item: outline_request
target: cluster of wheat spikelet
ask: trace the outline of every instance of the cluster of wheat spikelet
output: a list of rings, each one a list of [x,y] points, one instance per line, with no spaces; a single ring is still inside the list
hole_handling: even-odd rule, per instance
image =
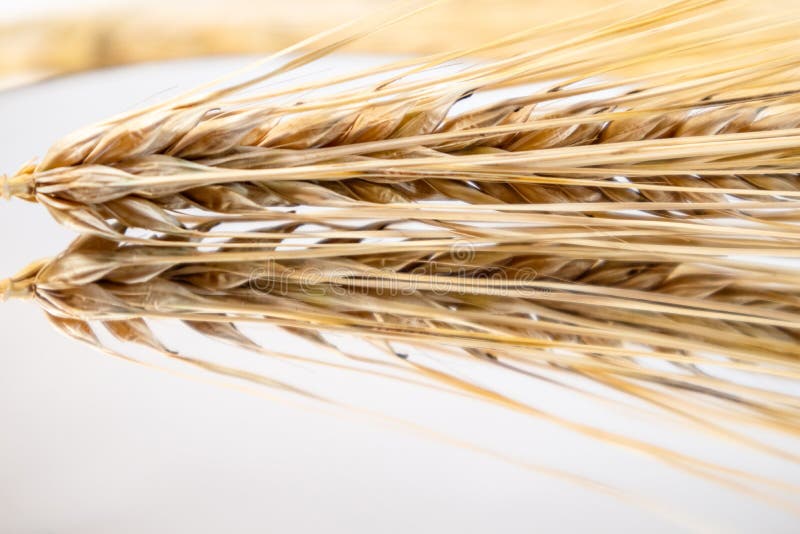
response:
[[[538,417],[556,419],[547,412],[435,369],[397,348],[398,343],[447,348],[468,359],[533,376],[540,368],[580,375],[685,418],[686,422],[795,462],[797,454],[762,442],[755,433],[717,424],[721,417],[746,427],[800,435],[800,396],[737,380],[721,370],[797,384],[800,377],[800,275],[797,270],[800,131],[799,68],[794,20],[738,21],[710,26],[718,1],[682,1],[588,31],[586,16],[542,25],[472,49],[395,62],[376,69],[286,88],[271,88],[268,82],[373,31],[374,20],[357,21],[269,58],[274,68],[241,81],[223,80],[155,106],[110,119],[70,135],[3,183],[6,195],[38,202],[58,221],[84,235],[56,259],[34,264],[2,285],[5,295],[35,298],[61,331],[106,350],[95,329],[219,372],[264,383],[264,379],[202,362],[172,350],[149,329],[153,320],[176,319],[207,336],[258,352],[271,353],[243,334],[236,325],[271,324],[338,351],[323,333],[342,333],[372,340],[382,350],[369,365],[391,365],[401,380],[419,374],[460,392]],[[648,454],[730,485],[772,484],[755,475],[688,457],[663,447],[560,419],[567,428]],[[547,47],[525,48],[531,39],[576,29]],[[465,65],[458,62],[488,49],[501,58]],[[716,58],[699,64],[686,60],[700,49]],[[345,352],[339,365],[360,373]],[[460,109],[481,96],[483,104]]]

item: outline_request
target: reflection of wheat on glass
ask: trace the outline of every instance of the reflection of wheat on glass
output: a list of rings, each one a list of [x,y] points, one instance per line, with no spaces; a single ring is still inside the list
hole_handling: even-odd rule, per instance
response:
[[[606,26],[581,16],[508,35],[477,48],[412,59],[318,81],[300,82],[283,77],[371,30],[377,23],[369,18],[338,28],[257,64],[247,79],[240,73],[159,104],[81,130],[58,142],[37,164],[29,164],[3,182],[5,195],[39,203],[59,222],[82,234],[68,250],[3,282],[3,295],[35,299],[62,332],[118,356],[125,350],[100,334],[147,346],[166,358],[313,400],[364,410],[296,384],[188,354],[150,328],[173,319],[208,337],[273,358],[342,370],[370,380],[406,381],[447,394],[478,399],[665,462],[674,467],[797,512],[800,487],[558,414],[546,405],[533,405],[488,379],[506,373],[536,389],[545,382],[611,405],[633,403],[638,409],[794,463],[800,431],[800,289],[797,222],[799,126],[797,34],[793,19],[708,23],[722,9],[709,1],[680,1]],[[247,333],[256,325],[279,327],[315,349],[284,354]],[[366,341],[372,350],[359,354],[342,343],[343,337]],[[563,470],[520,463],[559,476],[575,477]],[[490,50],[497,60],[467,61]],[[549,46],[527,46],[554,34]],[[473,373],[453,370],[466,361]]]

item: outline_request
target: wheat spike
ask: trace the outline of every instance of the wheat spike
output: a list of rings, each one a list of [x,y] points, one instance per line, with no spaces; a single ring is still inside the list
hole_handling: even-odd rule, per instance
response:
[[[798,106],[791,78],[798,61],[786,52],[795,42],[782,31],[783,23],[728,36],[730,26],[673,35],[673,25],[684,31],[693,21],[684,14],[705,2],[682,2],[628,22],[609,26],[540,55],[525,52],[422,82],[411,76],[459,57],[462,53],[446,54],[264,94],[237,96],[240,92],[275,75],[270,72],[253,80],[133,113],[80,131],[56,144],[38,165],[28,165],[5,183],[4,194],[39,201],[59,220],[81,231],[110,233],[109,223],[118,217],[120,200],[132,198],[150,214],[141,227],[166,220],[181,225],[181,210],[196,208],[216,214],[254,212],[264,208],[298,205],[335,206],[447,200],[478,204],[551,204],[552,211],[571,210],[606,214],[636,207],[662,216],[686,219],[740,213],[749,218],[792,220],[791,211],[774,212],[797,197],[796,165],[791,152],[797,145]],[[386,76],[373,86],[286,105],[287,98],[321,86],[369,76],[375,72]],[[684,65],[663,71],[655,70],[663,56],[715,45],[728,54],[710,65]],[[524,95],[464,112],[454,111],[462,99],[513,85]],[[654,72],[616,80],[601,77],[651,58]],[[281,72],[317,58],[314,50],[276,69]],[[526,41],[530,31],[491,44],[499,48]],[[639,42],[653,31],[666,34],[655,45]],[[738,51],[744,46],[764,46],[758,57]],[[633,53],[628,50],[631,41],[645,47]],[[579,104],[569,103],[575,96],[586,100]]]
[[[743,272],[725,277],[687,265],[565,259],[569,256],[507,255],[494,251],[463,258],[444,248],[434,258],[419,253],[341,254],[321,260],[312,248],[308,259],[282,259],[266,264],[219,253],[190,253],[186,249],[123,245],[99,238],[83,237],[54,261],[36,263],[6,283],[6,294],[36,299],[57,327],[72,337],[103,347],[94,330],[100,326],[122,340],[143,344],[170,357],[187,359],[210,370],[306,395],[303,389],[200,362],[167,348],[148,327],[148,322],[175,318],[207,336],[282,358],[304,358],[270,353],[242,333],[235,325],[272,324],[326,343],[320,332],[345,333],[383,342],[392,351],[396,343],[434,344],[458,350],[461,357],[523,373],[550,368],[566,375],[578,374],[650,402],[704,429],[797,462],[792,450],[777,449],[753,437],[726,429],[713,421],[721,415],[740,424],[798,434],[798,396],[758,388],[715,375],[713,369],[733,369],[750,374],[798,379],[797,321],[800,292],[795,285],[770,282],[760,289],[743,281],[759,274]],[[682,468],[729,483],[772,484],[754,475],[697,460],[662,447],[555,417],[543,409],[522,404],[443,372],[412,356],[392,352],[394,379],[409,380],[411,370],[445,387],[565,426],[576,432],[645,453]],[[654,369],[641,362],[654,359],[669,363],[669,369]],[[350,369],[350,356],[335,365]],[[262,259],[276,251],[271,247],[260,251]],[[534,279],[519,275],[536,267]],[[452,266],[464,268],[454,280]],[[727,354],[725,361],[707,354]]]

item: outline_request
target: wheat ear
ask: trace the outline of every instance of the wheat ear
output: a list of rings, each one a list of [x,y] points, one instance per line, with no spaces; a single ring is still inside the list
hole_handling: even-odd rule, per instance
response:
[[[193,254],[180,247],[172,249],[124,245],[85,236],[55,260],[34,264],[6,284],[6,293],[35,299],[62,332],[103,349],[95,330],[99,326],[124,341],[139,343],[171,358],[183,359],[212,371],[307,396],[304,388],[199,360],[168,348],[149,328],[150,321],[180,320],[203,335],[275,357],[341,368],[396,380],[433,380],[424,385],[474,397],[560,425],[575,432],[656,457],[673,465],[740,489],[754,486],[800,492],[753,474],[692,458],[663,447],[555,416],[542,407],[530,406],[445,371],[429,357],[447,346],[458,352],[439,357],[467,359],[533,377],[548,369],[564,376],[581,376],[629,394],[706,431],[796,462],[796,455],[714,422],[719,419],[797,436],[799,397],[751,386],[714,374],[717,368],[797,380],[797,309],[800,303],[798,287],[773,282],[759,292],[744,281],[755,272],[722,277],[717,273],[696,273],[696,266],[567,260],[564,256],[515,256],[492,251],[464,258],[445,248],[440,254],[388,253],[317,258],[313,248],[308,259],[280,259],[269,264],[212,253]],[[329,363],[298,355],[275,354],[245,335],[236,325],[274,325],[339,351],[322,333],[349,334],[381,342],[385,349],[365,361],[341,352],[342,359]],[[408,342],[430,352],[424,359],[402,351]],[[655,369],[645,363],[656,359],[669,364],[667,369]],[[519,275],[532,266],[537,269],[533,280]],[[264,259],[276,251],[273,247],[259,251]]]

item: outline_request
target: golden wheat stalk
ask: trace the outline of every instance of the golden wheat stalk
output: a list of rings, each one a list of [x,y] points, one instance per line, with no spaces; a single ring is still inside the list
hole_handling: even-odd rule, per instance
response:
[[[250,324],[273,324],[339,353],[340,361],[322,363],[361,373],[347,353],[327,340],[326,332],[367,338],[383,349],[369,365],[391,367],[393,379],[416,381],[485,400],[657,458],[739,489],[766,485],[792,495],[796,488],[557,417],[403,351],[408,344],[533,377],[543,369],[586,378],[625,393],[709,432],[796,462],[797,454],[755,438],[754,427],[799,436],[799,396],[756,386],[732,376],[766,376],[795,386],[800,378],[800,288],[797,215],[800,105],[794,20],[740,21],[707,27],[717,1],[682,1],[585,32],[585,16],[524,31],[480,46],[296,86],[263,86],[370,31],[348,26],[308,41],[312,51],[296,54],[300,46],[273,57],[279,66],[241,81],[222,80],[156,106],[128,113],[81,131],[56,144],[39,164],[29,164],[3,183],[4,195],[39,202],[60,222],[86,234],[55,260],[35,264],[0,286],[4,295],[34,298],[63,332],[108,351],[96,328],[213,371],[296,392],[303,389],[194,359],[169,349],[149,330],[150,321],[178,319],[205,335],[275,357],[306,360],[265,350],[238,328]],[[453,62],[487,50],[508,52],[500,59],[451,68]],[[541,48],[525,50],[532,37],[545,38],[572,26],[582,30]],[[689,60],[700,49],[717,55],[700,66]],[[718,421],[735,422],[747,431],[735,431]],[[460,108],[481,97],[486,101],[469,109]]]
[[[81,130],[56,144],[39,164],[26,166],[3,184],[4,194],[39,201],[59,220],[83,232],[112,234],[113,221],[148,229],[178,226],[183,234],[187,229],[185,210],[199,208],[210,218],[293,205],[352,206],[438,200],[459,201],[492,209],[498,204],[548,205],[548,211],[606,214],[641,208],[665,218],[695,219],[740,213],[749,220],[792,221],[792,212],[778,210],[797,197],[793,149],[797,147],[799,114],[793,75],[797,66],[791,25],[784,21],[754,27],[738,22],[710,29],[693,27],[706,21],[700,8],[715,1],[678,3],[574,37],[544,50],[529,51],[435,76],[417,76],[475,51],[515,48],[557,24],[522,32],[478,48],[402,62],[321,82],[251,94],[259,84],[309,62],[365,33],[348,28],[317,39],[315,48],[255,78],[176,99]],[[665,57],[672,61],[699,48],[721,51],[714,63],[661,68]],[[378,75],[373,85],[325,94],[293,103],[289,100],[324,86],[330,88]],[[460,101],[484,95],[490,103],[459,113]],[[491,102],[499,89],[518,91],[520,96]],[[645,74],[613,77],[644,64]]]

